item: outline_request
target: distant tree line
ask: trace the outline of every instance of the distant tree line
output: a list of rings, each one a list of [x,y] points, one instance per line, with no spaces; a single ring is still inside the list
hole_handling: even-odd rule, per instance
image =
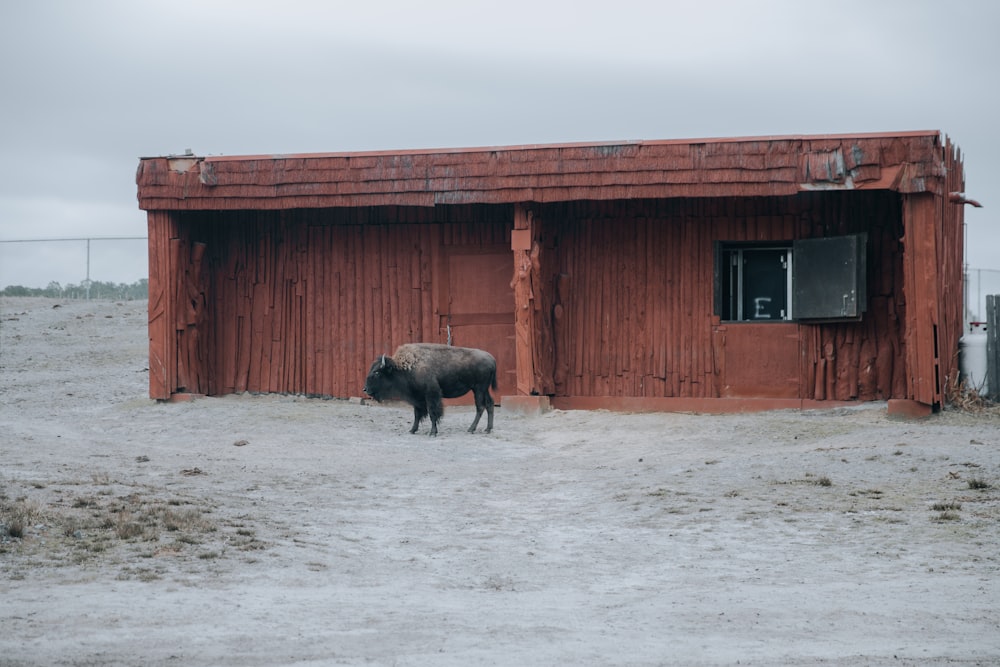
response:
[[[50,282],[46,288],[32,288],[19,285],[8,286],[0,290],[0,296],[11,296],[46,297],[70,299],[88,299],[143,300],[148,298],[148,279],[143,278],[132,284],[96,281],[90,281],[89,286],[86,281],[78,285],[72,284],[62,285],[55,281]]]

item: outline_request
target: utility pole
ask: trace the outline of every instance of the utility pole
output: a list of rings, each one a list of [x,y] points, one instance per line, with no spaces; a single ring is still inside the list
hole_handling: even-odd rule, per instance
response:
[[[90,301],[90,290],[91,286],[90,273],[90,253],[91,239],[87,237],[86,242],[86,277],[84,281],[84,285],[86,292],[86,299]]]

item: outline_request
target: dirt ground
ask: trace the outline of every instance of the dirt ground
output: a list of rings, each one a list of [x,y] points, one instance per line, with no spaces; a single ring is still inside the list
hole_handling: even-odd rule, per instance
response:
[[[438,438],[408,434],[409,408],[289,396],[231,396],[162,404],[147,398],[145,302],[85,302],[3,298],[0,312],[0,665],[801,665],[991,665],[1000,663],[1000,410],[944,412],[919,422],[889,420],[884,403],[837,410],[718,416],[557,411],[529,418],[498,409],[494,433],[467,434],[471,408],[448,408]]]

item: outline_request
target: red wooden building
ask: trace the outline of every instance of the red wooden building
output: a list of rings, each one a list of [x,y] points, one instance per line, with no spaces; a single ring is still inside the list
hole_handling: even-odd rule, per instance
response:
[[[161,400],[185,393],[281,392],[340,397],[359,396],[370,361],[406,341],[437,341],[487,349],[500,361],[500,396],[549,397],[554,407],[713,411],[829,405],[831,401],[887,400],[898,410],[928,411],[942,403],[945,379],[955,372],[962,311],[963,209],[963,168],[958,151],[937,131],[825,136],[794,136],[349,153],[220,157],[176,156],[141,159],[137,175],[139,208],[148,211],[150,395]]]

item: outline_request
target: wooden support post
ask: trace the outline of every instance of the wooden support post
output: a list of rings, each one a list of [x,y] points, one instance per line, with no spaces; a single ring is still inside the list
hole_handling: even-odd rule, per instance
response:
[[[939,355],[938,327],[940,322],[939,301],[939,267],[935,227],[935,196],[927,193],[903,195],[904,244],[904,284],[906,319],[905,333],[907,372],[907,398],[931,406],[940,405],[942,400]]]
[[[168,400],[176,387],[177,364],[176,359],[176,340],[174,327],[176,303],[172,269],[171,242],[177,235],[177,224],[170,213],[162,211],[151,211],[147,214],[149,275],[148,320],[149,352],[149,396],[154,399]]]
[[[514,292],[515,308],[515,339],[516,385],[518,395],[538,394],[534,384],[535,371],[534,348],[533,342],[535,337],[533,310],[531,251],[533,243],[532,213],[525,205],[517,204],[514,210],[514,226],[511,236],[511,242],[514,259],[514,274],[511,285]]]
[[[546,396],[555,393],[555,358],[553,326],[554,311],[553,298],[554,285],[544,279],[540,223],[526,205],[519,204],[514,207],[514,225],[511,235],[511,244],[514,260],[514,276],[511,283],[515,304],[515,357],[517,394],[523,396]]]

